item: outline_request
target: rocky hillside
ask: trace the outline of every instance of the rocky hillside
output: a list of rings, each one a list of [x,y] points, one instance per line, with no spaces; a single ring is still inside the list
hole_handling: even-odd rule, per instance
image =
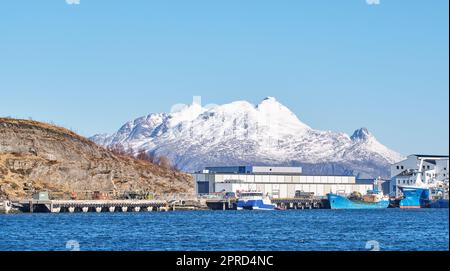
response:
[[[0,198],[16,199],[30,197],[32,192],[36,190],[48,190],[54,198],[65,197],[72,192],[95,191],[140,191],[153,192],[158,194],[167,193],[193,193],[193,181],[190,175],[163,168],[154,164],[124,156],[115,154],[72,132],[63,128],[35,121],[0,118]]]

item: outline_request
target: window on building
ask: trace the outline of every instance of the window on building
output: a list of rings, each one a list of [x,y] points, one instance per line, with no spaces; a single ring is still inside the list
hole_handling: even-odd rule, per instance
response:
[[[198,191],[196,191],[200,194],[208,194],[209,192],[209,182],[198,182],[197,185]]]
[[[402,171],[404,168],[404,166],[401,166]]]
[[[427,169],[430,169],[430,166],[428,164]]]
[[[401,169],[400,168],[400,166],[397,166],[397,170]]]

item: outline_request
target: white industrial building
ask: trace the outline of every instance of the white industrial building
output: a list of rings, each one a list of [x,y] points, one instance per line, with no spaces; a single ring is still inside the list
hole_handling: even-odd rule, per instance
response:
[[[407,159],[391,165],[391,195],[397,197],[401,196],[401,190],[397,187],[404,185],[411,186],[416,184],[417,176],[418,174],[422,174],[422,181],[426,184],[433,186],[437,186],[448,185],[449,175],[448,177],[449,160],[449,156],[437,155],[430,155],[414,154],[408,156]],[[422,169],[419,168],[422,161]]]
[[[222,192],[257,191],[262,192],[273,198],[294,198],[296,191],[308,192],[312,193],[316,196],[323,197],[330,193],[341,193],[350,194],[355,191],[364,194],[369,190],[373,189],[373,183],[369,184],[366,183],[358,184],[354,176],[322,176],[302,175],[302,167],[270,167],[248,166],[240,166],[236,167],[212,167],[206,168],[201,172],[192,174],[195,180],[195,189],[198,194],[205,194]]]

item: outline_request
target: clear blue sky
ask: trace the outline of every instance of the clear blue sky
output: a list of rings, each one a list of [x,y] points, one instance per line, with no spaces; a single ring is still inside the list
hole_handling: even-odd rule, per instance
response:
[[[0,115],[51,121],[86,135],[117,130],[124,122],[149,113],[168,111],[175,103],[189,103],[194,95],[202,96],[204,104],[246,100],[256,104],[266,96],[273,96],[294,111],[301,120],[314,128],[351,133],[359,127],[368,127],[383,144],[402,153],[449,153],[449,71],[448,0],[380,0],[380,5],[368,5],[365,0],[326,1],[314,0],[216,0],[153,0],[127,1],[81,0],[79,5],[69,5],[63,0],[1,0],[0,8]]]

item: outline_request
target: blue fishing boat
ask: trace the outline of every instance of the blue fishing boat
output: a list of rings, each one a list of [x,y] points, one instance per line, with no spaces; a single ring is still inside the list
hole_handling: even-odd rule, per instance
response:
[[[390,203],[388,198],[381,198],[383,199],[373,201],[373,200],[368,201],[364,199],[352,199],[345,196],[331,193],[327,195],[330,205],[331,209],[381,209],[388,208]]]
[[[399,186],[399,188],[403,195],[402,199],[400,201],[400,208],[405,209],[432,208],[448,208],[448,179],[446,186],[444,186],[442,181],[440,184],[444,187],[439,187],[439,183],[432,179],[430,180],[425,180],[423,171],[424,167],[424,162],[429,159],[426,157],[420,159],[420,162],[416,171],[415,169],[416,179],[415,184],[411,186],[407,185]]]
[[[400,202],[400,208],[403,209],[410,209],[425,208],[429,206],[430,202],[430,191],[428,188],[422,187],[403,186],[399,187],[403,194],[403,198]]]
[[[435,200],[431,202],[429,207],[432,208],[449,208],[449,200],[447,199],[439,199]]]
[[[439,187],[434,187],[430,189],[431,199],[431,201],[429,205],[430,208],[449,208],[449,201],[448,184],[443,184]]]
[[[358,193],[352,193],[350,197],[333,193],[328,193],[327,197],[329,201],[331,209],[381,209],[388,208],[390,203],[389,198],[384,196],[381,187],[381,178],[375,180],[374,187],[377,187],[373,190],[369,190],[366,195],[362,196]]]
[[[237,210],[275,210],[275,205],[271,203],[271,200],[267,197],[264,196],[262,192],[241,192],[238,199],[237,204]]]
[[[404,186],[400,188],[403,194],[403,198],[400,202],[400,208],[405,209],[433,208],[449,208],[448,199],[436,197],[434,193],[435,189],[431,189],[423,187],[412,187]]]

